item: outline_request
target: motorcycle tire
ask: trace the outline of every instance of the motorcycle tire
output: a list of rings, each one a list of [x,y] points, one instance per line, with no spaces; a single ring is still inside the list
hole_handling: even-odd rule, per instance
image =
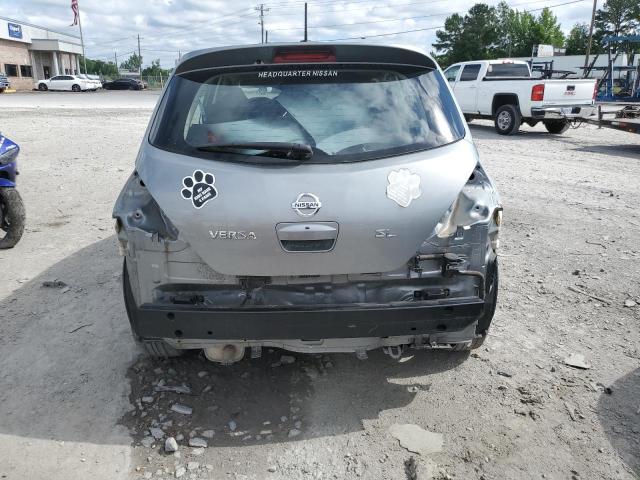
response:
[[[14,247],[21,238],[24,230],[25,216],[25,210],[23,202],[18,192],[15,188],[0,188],[0,249],[6,249]]]

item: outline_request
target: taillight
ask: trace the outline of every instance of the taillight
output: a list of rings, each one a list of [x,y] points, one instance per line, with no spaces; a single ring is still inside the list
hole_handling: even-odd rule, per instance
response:
[[[544,98],[544,93],[545,85],[543,84],[537,84],[532,87],[531,96],[531,101],[542,101]]]
[[[596,80],[594,84],[593,94],[592,97],[592,101],[595,101],[598,91],[598,81]]]
[[[332,63],[336,61],[336,56],[334,51],[329,49],[323,50],[291,49],[283,50],[285,49],[278,49],[273,58],[273,63]]]

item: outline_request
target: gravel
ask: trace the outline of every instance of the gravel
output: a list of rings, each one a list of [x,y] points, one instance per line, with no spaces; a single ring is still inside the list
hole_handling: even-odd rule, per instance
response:
[[[18,478],[45,478],[56,480],[131,478],[139,464],[167,478],[179,467],[159,449],[139,448],[149,427],[161,426],[160,413],[175,422],[163,431],[175,438],[196,428],[226,432],[230,417],[243,426],[238,435],[217,435],[208,448],[185,449],[183,459],[213,465],[212,472],[246,478],[310,478],[317,471],[325,478],[394,480],[405,477],[405,461],[412,455],[390,434],[390,425],[410,423],[445,436],[441,453],[415,456],[420,476],[437,478],[611,478],[633,480],[640,469],[638,434],[640,430],[638,370],[640,355],[639,308],[625,306],[625,300],[640,300],[639,269],[640,205],[640,149],[635,135],[587,126],[552,137],[539,125],[512,137],[499,137],[488,122],[474,120],[471,130],[486,168],[499,186],[505,209],[501,245],[501,284],[497,312],[486,343],[470,357],[467,353],[408,351],[398,363],[376,351],[365,362],[343,354],[321,355],[295,354],[296,361],[285,368],[270,368],[289,352],[263,350],[263,357],[224,367],[208,364],[196,356],[152,362],[140,368],[141,352],[132,340],[121,297],[122,260],[117,254],[110,213],[115,198],[132,168],[151,110],[103,107],[121,96],[126,101],[141,92],[110,92],[93,94],[13,94],[1,98],[14,104],[32,95],[49,103],[60,97],[74,104],[84,102],[82,108],[4,109],[3,133],[21,143],[19,189],[27,206],[27,229],[21,242],[11,251],[0,251],[0,303],[3,374],[0,378],[0,447],[3,457],[2,473]],[[177,393],[159,392],[141,419],[138,400],[150,393],[163,375],[166,385],[187,384],[199,395],[189,396],[190,416],[172,411]],[[277,421],[288,415],[291,404],[299,407],[306,434],[288,438],[293,423]],[[592,367],[588,370],[571,369],[562,362],[572,352],[583,353]],[[74,287],[63,296],[58,289],[40,287],[42,282],[61,279]],[[545,402],[522,404],[520,385]],[[47,345],[46,361],[33,361],[41,356],[41,345]],[[69,334],[80,323],[94,326]],[[590,384],[606,385],[611,395]],[[497,370],[511,373],[509,378],[496,375]],[[206,385],[216,386],[202,396]],[[264,471],[277,464],[276,473]]]
[[[176,452],[179,449],[178,444],[175,438],[173,437],[169,437],[165,440],[165,444],[164,446],[165,452],[170,453]]]

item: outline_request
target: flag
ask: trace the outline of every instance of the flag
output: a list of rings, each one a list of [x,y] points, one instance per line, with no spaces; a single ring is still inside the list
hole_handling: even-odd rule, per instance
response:
[[[79,11],[78,0],[71,0],[71,8],[73,12],[74,16],[73,23],[70,25],[73,26],[78,25],[79,17]]]

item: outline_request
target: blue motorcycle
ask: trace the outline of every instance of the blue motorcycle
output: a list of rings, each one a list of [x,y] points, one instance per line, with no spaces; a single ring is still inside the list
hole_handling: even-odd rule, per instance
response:
[[[12,248],[20,239],[24,231],[25,213],[24,205],[20,195],[16,189],[17,163],[17,157],[20,150],[19,146],[4,136],[0,132],[0,249]]]

